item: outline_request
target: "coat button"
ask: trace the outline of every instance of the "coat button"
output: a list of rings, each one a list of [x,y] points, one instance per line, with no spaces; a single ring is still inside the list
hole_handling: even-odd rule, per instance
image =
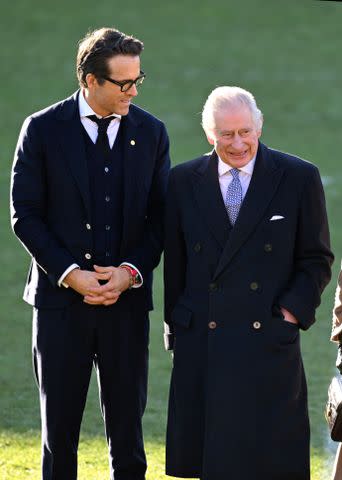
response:
[[[217,327],[217,323],[214,321],[210,321],[208,325],[209,329],[215,329]]]
[[[256,282],[251,282],[250,287],[250,288],[252,291],[256,291],[259,287],[259,284]]]
[[[217,283],[213,282],[214,283],[210,283],[209,286],[209,291],[214,292],[212,291],[216,291],[218,290],[218,286]]]
[[[253,324],[253,328],[256,329],[260,329],[261,327],[261,323],[259,321],[255,321]]]
[[[272,244],[268,243],[267,242],[264,246],[264,251],[267,252],[271,252],[272,250]]]
[[[86,259],[90,260],[92,258],[91,255],[92,254],[86,253],[85,256]]]
[[[86,225],[87,230],[91,230],[91,226],[88,222]]]
[[[199,253],[201,250],[201,245],[200,243],[196,243],[194,247],[194,251],[197,253]]]

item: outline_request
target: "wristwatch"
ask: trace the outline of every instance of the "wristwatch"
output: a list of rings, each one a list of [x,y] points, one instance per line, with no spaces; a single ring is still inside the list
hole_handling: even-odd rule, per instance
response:
[[[138,271],[129,265],[124,264],[119,266],[122,268],[128,271],[130,275],[130,280],[129,289],[136,285],[140,285],[141,283],[141,278]]]

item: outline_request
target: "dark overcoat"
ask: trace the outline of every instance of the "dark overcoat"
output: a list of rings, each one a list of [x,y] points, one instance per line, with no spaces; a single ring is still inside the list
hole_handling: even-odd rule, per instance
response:
[[[231,229],[219,187],[216,154],[206,155],[174,168],[170,176],[165,229],[165,314],[167,347],[175,350],[170,392],[167,437],[167,474],[180,477],[199,477],[203,480],[309,480],[309,427],[306,383],[300,348],[299,330],[309,328],[314,322],[322,291],[330,279],[333,256],[329,246],[329,235],[323,189],[318,169],[314,165],[293,156],[270,149],[260,143],[251,182],[235,225]],[[299,320],[299,327],[284,320],[279,306],[290,311]]]

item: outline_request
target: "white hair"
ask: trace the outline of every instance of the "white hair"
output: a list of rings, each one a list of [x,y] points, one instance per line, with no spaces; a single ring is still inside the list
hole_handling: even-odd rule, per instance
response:
[[[208,97],[204,105],[202,113],[202,126],[206,134],[212,134],[215,130],[215,115],[218,111],[239,106],[245,106],[250,110],[255,126],[258,130],[261,129],[263,121],[263,114],[257,106],[254,96],[248,91],[236,86],[222,86],[213,90]]]

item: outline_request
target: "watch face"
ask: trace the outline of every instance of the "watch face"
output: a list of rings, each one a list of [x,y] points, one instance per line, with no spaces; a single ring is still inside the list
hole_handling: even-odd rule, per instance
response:
[[[134,284],[136,285],[140,283],[141,281],[139,273],[136,273],[134,277]]]

